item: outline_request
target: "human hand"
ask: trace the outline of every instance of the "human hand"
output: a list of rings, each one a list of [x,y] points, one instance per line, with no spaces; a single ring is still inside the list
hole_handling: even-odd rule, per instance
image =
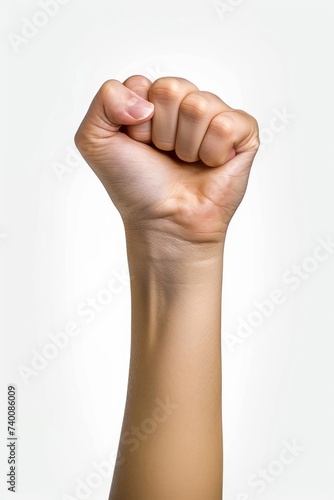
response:
[[[102,182],[124,221],[131,285],[131,354],[127,401],[119,450],[123,462],[115,470],[110,496],[110,500],[142,498],[149,499],[219,499],[222,495],[221,356],[221,293],[223,260],[222,253],[227,227],[245,192],[251,166],[259,145],[257,121],[245,112],[230,108],[216,95],[200,91],[190,82],[181,78],[161,78],[153,83],[139,75],[128,78],[123,84],[114,80],[106,82],[95,97],[75,137],[77,147]],[[128,430],[139,431],[138,422],[150,422],[157,394],[167,394],[176,411],[168,415],[168,420],[149,437],[144,435],[135,454],[128,445],[136,442]]]
[[[193,83],[181,78],[167,77],[156,80],[153,84],[143,76],[136,75],[127,79],[123,84],[115,80],[110,80],[103,85],[95,97],[75,137],[76,145],[87,162],[100,179],[120,213],[126,229],[161,232],[188,242],[201,243],[223,242],[229,222],[244,196],[252,163],[259,146],[258,126],[255,119],[243,111],[232,109],[213,93],[200,91]]]

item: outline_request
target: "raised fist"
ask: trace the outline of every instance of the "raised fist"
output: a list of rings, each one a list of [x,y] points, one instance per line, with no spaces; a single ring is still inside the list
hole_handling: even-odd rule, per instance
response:
[[[107,81],[99,90],[77,132],[75,139],[78,149],[100,179],[120,213],[126,228],[163,232],[183,240],[196,243],[219,242],[224,238],[229,223],[245,192],[251,166],[259,145],[258,125],[255,119],[244,111],[232,109],[213,93],[198,90],[193,83],[181,78],[167,77],[158,79],[153,83],[143,76],[136,75],[129,78],[123,83],[115,80]]]

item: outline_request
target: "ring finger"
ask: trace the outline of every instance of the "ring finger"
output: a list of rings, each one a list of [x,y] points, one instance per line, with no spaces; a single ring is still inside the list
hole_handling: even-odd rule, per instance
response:
[[[196,91],[187,95],[183,100],[180,106],[177,133],[175,147],[175,151],[178,157],[184,161],[189,162],[194,162],[199,160],[199,152],[203,139],[214,116],[222,112],[230,109],[219,97],[209,92]]]

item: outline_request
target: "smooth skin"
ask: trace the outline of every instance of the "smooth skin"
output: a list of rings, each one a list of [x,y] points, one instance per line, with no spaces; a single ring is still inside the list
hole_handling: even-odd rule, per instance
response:
[[[158,79],[153,83],[143,76],[135,74],[122,83],[116,80],[107,81],[96,95],[75,137],[78,149],[101,181],[121,215],[125,229],[131,285],[131,353],[127,399],[119,448],[119,458],[115,467],[109,500],[222,500],[222,490],[221,329],[221,305],[223,254],[227,228],[245,193],[252,163],[259,146],[259,135],[257,121],[244,111],[233,109],[212,93],[201,91],[192,83],[182,78],[168,77]]]

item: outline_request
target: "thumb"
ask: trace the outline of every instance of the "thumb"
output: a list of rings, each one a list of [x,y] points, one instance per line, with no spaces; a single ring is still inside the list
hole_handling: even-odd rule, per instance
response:
[[[94,98],[91,105],[76,134],[75,141],[79,149],[82,142],[88,144],[95,139],[105,139],[110,138],[116,134],[122,125],[135,125],[143,123],[152,118],[154,111],[154,104],[144,99],[130,89],[126,87],[120,82],[116,80],[110,80],[104,83]]]

